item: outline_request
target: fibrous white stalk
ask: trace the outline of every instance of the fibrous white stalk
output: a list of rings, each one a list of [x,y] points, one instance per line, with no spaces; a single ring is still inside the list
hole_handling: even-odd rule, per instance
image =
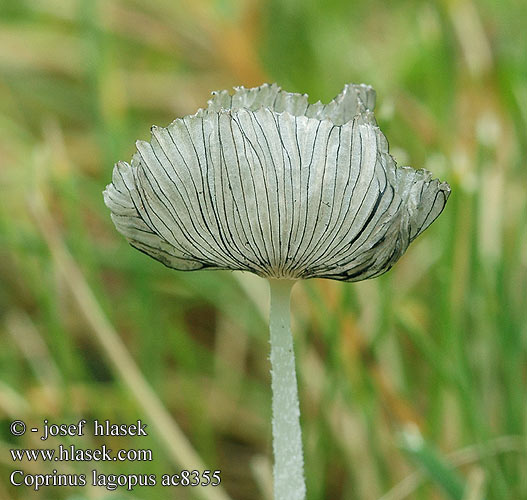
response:
[[[271,368],[272,380],[272,424],[274,463],[273,473],[274,481],[274,500],[304,500],[306,493],[303,455],[299,404],[293,342],[290,325],[290,294],[294,281],[288,280],[270,279],[270,294],[271,298],[270,319]]]

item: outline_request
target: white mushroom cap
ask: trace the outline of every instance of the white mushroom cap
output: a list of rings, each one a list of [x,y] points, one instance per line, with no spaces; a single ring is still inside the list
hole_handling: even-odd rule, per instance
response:
[[[110,208],[115,225],[133,246],[170,267],[178,270],[217,269],[244,270],[266,277],[295,279],[320,277],[349,281],[357,281],[377,276],[389,270],[414,239],[436,219],[443,209],[450,192],[448,184],[432,179],[430,172],[397,166],[389,154],[387,140],[376,125],[373,113],[375,94],[372,88],[364,85],[346,85],[342,93],[328,104],[308,104],[307,96],[284,92],[276,85],[266,85],[252,89],[238,88],[232,96],[226,90],[212,95],[208,108],[174,122],[166,128],[152,127],[151,142],[139,141],[131,164],[120,162],[115,166],[112,182],[104,192],[105,203]]]

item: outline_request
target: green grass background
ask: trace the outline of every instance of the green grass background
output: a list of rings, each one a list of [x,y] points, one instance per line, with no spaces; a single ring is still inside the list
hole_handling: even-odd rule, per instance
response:
[[[100,339],[117,337],[209,469],[221,469],[222,484],[232,500],[270,499],[270,385],[266,312],[268,298],[265,282],[241,274],[222,272],[174,273],[128,246],[113,226],[101,195],[117,159],[130,160],[136,139],[148,139],[151,124],[164,125],[205,105],[211,90],[276,81],[287,90],[309,93],[313,101],[332,99],[346,82],[370,83],[378,92],[377,118],[399,163],[426,168],[451,184],[452,194],[443,214],[410,248],[394,269],[381,278],[353,285],[315,279],[295,286],[292,306],[304,436],[308,500],[394,500],[398,499],[527,500],[527,36],[527,2],[508,0],[380,1],[234,0],[2,0],[0,8],[0,499],[196,499],[196,489],[154,487],[109,493],[103,488],[45,488],[39,493],[9,485],[10,471],[88,473],[93,468],[108,474],[177,472],[189,466],[173,460],[160,420],[148,418],[128,367],[121,370]],[[44,418],[61,424],[96,418],[131,423],[142,417],[151,431],[147,438],[62,438],[49,444],[75,444],[80,447],[152,448],[153,463],[12,464],[9,448],[41,446],[33,433],[15,439],[9,432],[9,423],[16,418],[41,427]]]

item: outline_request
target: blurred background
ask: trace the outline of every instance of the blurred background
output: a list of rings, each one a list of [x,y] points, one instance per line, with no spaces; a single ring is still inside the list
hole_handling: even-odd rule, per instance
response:
[[[19,468],[31,474],[58,472],[74,474],[171,474],[196,466],[221,471],[222,489],[149,487],[111,493],[105,487],[43,488],[38,494],[41,499],[151,499],[270,500],[272,464],[266,282],[237,272],[173,272],[128,246],[114,228],[101,196],[116,160],[130,160],[136,139],[148,139],[151,124],[164,125],[205,105],[211,90],[276,82],[289,91],[308,92],[312,101],[332,99],[347,82],[371,84],[377,91],[377,118],[398,163],[427,168],[453,187],[444,213],[410,248],[393,270],[380,278],[352,285],[316,279],[295,286],[292,305],[304,438],[308,500],[392,500],[413,499],[496,500],[527,499],[527,36],[527,3],[519,0],[356,1],[272,0],[2,0],[0,10],[0,499],[30,499],[38,496],[30,487],[11,487],[8,474]],[[12,437],[8,426],[15,418],[40,428],[44,419],[57,423],[77,423],[79,418],[148,423],[149,437],[68,437],[47,440],[46,445],[152,449],[154,461],[79,463],[12,462],[9,448],[43,446],[36,434]]]

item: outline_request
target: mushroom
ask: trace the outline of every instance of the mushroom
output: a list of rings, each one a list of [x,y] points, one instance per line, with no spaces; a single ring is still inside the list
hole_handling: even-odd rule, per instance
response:
[[[207,108],[175,121],[166,128],[152,127],[151,142],[139,141],[131,163],[117,162],[112,181],[103,193],[116,228],[136,248],[175,270],[223,269],[249,271],[269,280],[271,300],[270,320],[274,467],[274,494],[276,500],[300,500],[306,498],[298,397],[289,307],[291,286],[299,279],[326,278],[350,282],[376,277],[389,270],[405,251],[410,243],[440,215],[451,191],[448,184],[432,178],[431,172],[398,166],[389,153],[386,139],[376,124],[373,112],[375,93],[371,86],[350,84],[329,104],[309,104],[307,95],[284,92],[274,83],[250,89],[236,88],[233,96],[227,91],[213,93]]]

